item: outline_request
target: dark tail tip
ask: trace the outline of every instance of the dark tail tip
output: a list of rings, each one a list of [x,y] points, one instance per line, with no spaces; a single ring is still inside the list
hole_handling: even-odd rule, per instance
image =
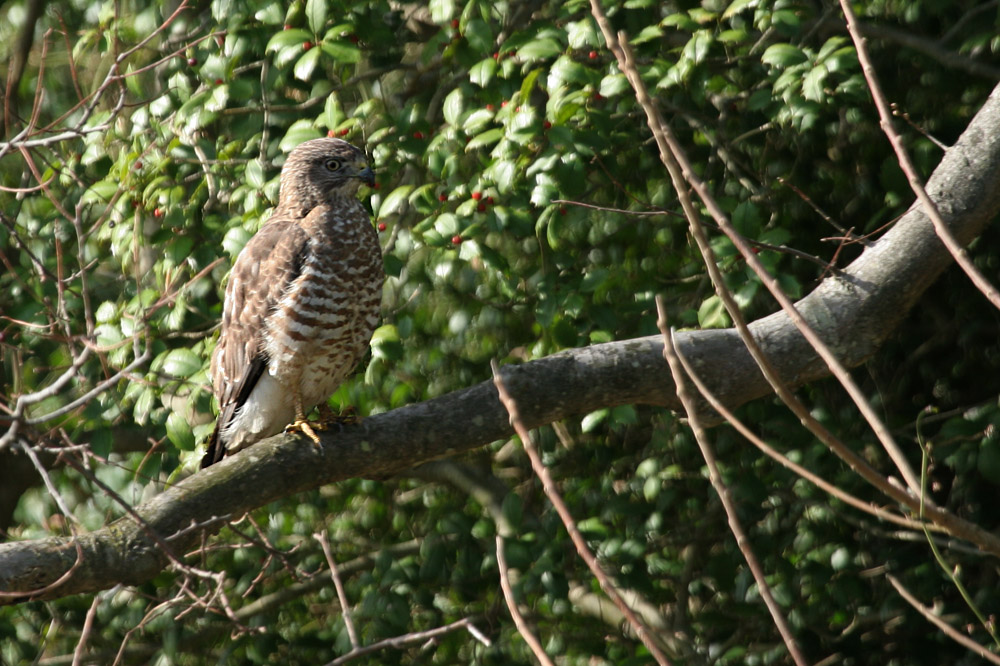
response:
[[[224,445],[221,441],[220,434],[220,426],[218,422],[209,439],[206,452],[201,461],[201,469],[204,469],[222,460],[225,454],[225,449]]]

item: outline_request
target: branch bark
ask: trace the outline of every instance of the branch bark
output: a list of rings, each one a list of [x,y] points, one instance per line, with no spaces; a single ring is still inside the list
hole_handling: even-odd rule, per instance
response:
[[[233,518],[272,501],[350,477],[381,477],[401,473],[417,464],[469,450],[513,434],[507,415],[490,380],[475,386],[369,418],[360,425],[324,435],[321,449],[296,435],[281,435],[264,441],[174,485],[135,509],[142,522],[128,515],[99,530],[79,536],[0,544],[0,604],[59,597],[148,581],[169,563],[158,542],[166,542],[177,557],[198,542],[202,534],[218,532],[225,516]],[[952,261],[920,206],[915,206],[840,275],[827,279],[795,306],[847,366],[856,366],[872,356],[929,286]],[[680,408],[663,355],[659,335],[572,350],[503,370],[503,380],[522,407],[522,419],[529,429],[613,405],[639,403]],[[949,149],[926,186],[943,217],[964,246],[977,237],[1000,209],[1000,88],[992,94],[953,148]],[[683,331],[676,342],[707,385],[727,406],[734,407],[772,392],[734,330]],[[786,382],[794,387],[824,377],[829,371],[783,312],[779,312],[752,323],[751,330]],[[75,565],[76,569],[63,584],[36,595],[31,593],[52,584]]]

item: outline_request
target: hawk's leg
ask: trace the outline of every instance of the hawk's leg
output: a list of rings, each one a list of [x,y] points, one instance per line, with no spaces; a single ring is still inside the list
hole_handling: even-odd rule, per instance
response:
[[[297,390],[293,396],[296,416],[294,422],[290,424],[285,428],[285,432],[301,432],[311,439],[314,445],[318,448],[320,447],[320,437],[316,434],[315,429],[323,430],[326,427],[321,424],[312,424],[307,420],[301,398]]]

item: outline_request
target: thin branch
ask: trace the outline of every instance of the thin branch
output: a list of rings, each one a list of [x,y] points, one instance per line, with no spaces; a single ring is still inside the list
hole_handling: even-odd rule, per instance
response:
[[[878,519],[893,523],[912,530],[919,530],[927,524],[889,511],[869,502],[864,501],[850,494],[788,458],[769,445],[748,428],[738,417],[721,402],[700,377],[693,366],[675,343],[675,351],[686,373],[698,391],[720,415],[744,437],[760,450],[771,458],[834,497],[857,509],[870,514]],[[939,526],[931,524],[932,528],[942,530]]]
[[[685,182],[696,192],[715,221],[744,257],[748,265],[772,294],[791,321],[846,390],[894,463],[908,486],[910,497],[915,498],[919,491],[919,479],[889,430],[881,420],[838,357],[820,337],[785,294],[778,280],[767,271],[746,239],[736,231],[704,182],[698,176],[692,164],[651,98],[637,69],[627,42],[614,33],[598,0],[591,0],[592,13],[603,33],[609,48],[616,56],[619,66],[635,91],[637,100],[646,113],[647,121],[657,143],[662,161],[666,166],[688,220],[697,220],[700,216],[691,202],[685,196],[687,188]],[[760,367],[767,376],[766,368]]]
[[[496,361],[492,360],[491,365],[494,383],[500,399],[508,413],[511,424],[522,441],[522,445],[531,462],[532,468],[542,482],[543,490],[562,521],[578,553],[598,581],[602,589],[622,612],[626,617],[640,639],[661,666],[671,664],[653,639],[652,633],[644,623],[624,601],[613,582],[600,566],[579,530],[567,506],[558,492],[554,482],[536,449],[528,431],[520,417],[517,405],[507,389]]]
[[[947,636],[980,657],[994,664],[1000,664],[1000,657],[990,651],[984,646],[964,635],[935,614],[932,610],[924,605],[904,587],[898,579],[889,573],[886,577],[903,599],[928,620],[942,631]]]
[[[519,610],[509,578],[509,569],[505,558],[504,547],[504,538],[498,533],[496,539],[496,553],[500,582],[504,598],[518,632],[529,646],[539,663],[545,666],[554,666],[553,662],[546,652]]]
[[[840,0],[840,4],[845,16],[849,33],[856,47],[858,58],[879,114],[881,127],[892,146],[900,167],[904,172],[911,187],[934,226],[935,231],[952,256],[973,283],[987,298],[995,308],[1000,309],[1000,292],[975,267],[964,248],[951,231],[928,194],[906,149],[900,136],[893,126],[892,118],[893,112],[879,84],[876,71],[869,57],[857,18],[848,0]],[[996,78],[1000,78],[999,72]]]
[[[794,662],[799,666],[804,666],[809,663],[800,649],[790,627],[774,597],[766,580],[766,575],[750,544],[749,539],[738,518],[736,506],[719,470],[714,451],[708,441],[707,434],[701,423],[693,398],[687,387],[687,383],[675,350],[672,333],[667,327],[666,312],[662,297],[657,294],[656,301],[658,316],[657,324],[661,331],[664,341],[664,356],[668,363],[680,398],[685,407],[690,427],[708,468],[710,481],[721,501],[732,533],[757,584],[759,592]]]
[[[351,616],[350,607],[343,584],[340,578],[335,560],[334,560],[325,530],[312,535],[320,543],[330,569],[330,573],[335,586],[345,624],[351,645],[353,651],[358,649],[360,645],[355,627]]]
[[[105,593],[99,593],[94,595],[91,605],[86,614],[79,638],[73,654],[72,666],[80,666],[84,657],[86,649],[86,645],[93,627],[93,621],[100,603],[105,597]]]
[[[339,666],[366,655],[388,648],[401,649],[409,645],[433,640],[441,636],[454,631],[463,629],[467,631],[482,644],[488,647],[492,645],[491,641],[474,626],[470,618],[464,618],[450,624],[424,631],[411,633],[379,641],[373,644],[356,649],[330,662],[325,666]]]

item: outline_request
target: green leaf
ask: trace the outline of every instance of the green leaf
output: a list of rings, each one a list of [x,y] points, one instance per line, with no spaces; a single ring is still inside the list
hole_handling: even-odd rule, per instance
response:
[[[725,10],[722,16],[723,19],[729,19],[748,8],[755,7],[759,4],[760,0],[733,0]]]
[[[279,144],[281,150],[287,153],[303,142],[320,136],[319,131],[312,124],[310,120],[302,119],[295,122],[286,132]]]
[[[471,151],[498,142],[503,136],[503,130],[497,128],[493,128],[474,137],[466,145],[466,152]]]
[[[451,20],[455,13],[455,5],[454,0],[430,0],[428,7],[430,11],[432,21],[439,24],[443,24]]]
[[[766,64],[781,68],[786,68],[806,61],[807,57],[805,53],[797,47],[790,44],[781,43],[774,44],[767,48],[761,57],[761,61]]]
[[[516,174],[516,166],[514,162],[509,160],[500,160],[492,167],[491,172],[494,182],[501,193],[505,193],[511,191],[514,178]]]
[[[601,82],[599,91],[602,96],[607,97],[612,97],[617,96],[631,90],[631,86],[624,74],[613,74],[605,77]]]
[[[322,51],[314,47],[307,51],[299,58],[294,67],[294,77],[303,81],[307,81],[311,78],[312,74],[315,69]]]
[[[599,45],[596,30],[593,21],[589,16],[580,21],[568,23],[566,27],[568,44],[570,48],[577,49],[582,49]]]
[[[491,30],[488,24],[481,19],[476,18],[467,22],[464,27],[462,33],[467,42],[474,52],[478,54],[491,54],[494,48],[494,38]]]
[[[808,100],[813,101],[822,101],[825,97],[824,87],[823,85],[828,72],[825,66],[819,65],[811,69],[803,80],[802,87],[803,96]]]
[[[241,226],[237,226],[230,229],[223,238],[222,247],[230,256],[234,260],[239,253],[249,240],[252,234]]]
[[[269,25],[281,25],[284,19],[285,11],[282,3],[278,2],[271,2],[254,14],[254,18],[264,24]]]
[[[645,27],[636,35],[630,39],[630,44],[635,45],[640,44],[660,39],[663,34],[663,29],[656,25],[651,25]]]
[[[98,323],[107,323],[117,319],[117,307],[116,303],[109,301],[104,301],[98,308],[95,313],[95,318]]]
[[[603,539],[608,537],[610,533],[607,527],[596,517],[591,517],[578,522],[577,525],[578,530],[586,537],[592,539]]]
[[[414,185],[403,185],[396,188],[388,195],[387,195],[378,209],[378,216],[382,216],[389,215],[401,212],[404,202],[407,202],[407,197],[413,189]]]
[[[593,431],[599,424],[606,420],[611,410],[604,408],[606,409],[600,409],[585,415],[581,421],[581,430],[585,433]]]
[[[189,421],[183,416],[181,412],[175,411],[168,415],[166,423],[166,429],[167,435],[171,442],[179,449],[185,451],[190,451],[194,450],[196,443],[194,435]]]
[[[708,54],[711,46],[714,41],[714,38],[711,32],[707,30],[697,30],[692,37],[684,47],[683,54],[688,57],[695,63],[701,63]]]
[[[291,46],[295,46],[300,48],[303,43],[311,38],[311,33],[302,29],[293,29],[289,30],[285,30],[275,33],[268,42],[264,52],[268,53],[275,51]]]
[[[546,59],[562,53],[563,49],[562,45],[554,39],[550,38],[543,38],[533,40],[523,45],[517,51],[518,56],[525,61],[532,61]]]
[[[705,329],[714,328],[726,328],[730,326],[730,322],[729,317],[721,300],[717,295],[712,295],[704,301],[699,308],[698,313],[698,322],[700,327]]]
[[[358,46],[352,43],[338,39],[330,39],[329,35],[320,44],[322,51],[339,63],[353,64],[361,61],[361,51]]]
[[[174,349],[169,352],[163,362],[162,367],[162,371],[166,374],[178,378],[185,378],[190,376],[202,369],[202,360],[194,352],[189,349]]]
[[[244,174],[249,185],[257,189],[263,188],[266,179],[263,166],[259,160],[254,159],[247,163]]]
[[[310,28],[314,34],[320,34],[324,27],[327,19],[327,0],[306,0],[306,5],[305,10],[308,23]]]
[[[465,120],[462,129],[467,133],[476,133],[483,130],[486,126],[492,122],[495,116],[495,112],[485,109],[480,109],[471,113]]]
[[[444,100],[443,109],[443,114],[446,122],[454,126],[458,126],[464,109],[464,96],[460,88],[456,88],[449,93]]]
[[[478,62],[471,67],[469,71],[469,78],[471,82],[484,88],[488,86],[496,71],[497,67],[496,61],[491,58],[487,58]]]

